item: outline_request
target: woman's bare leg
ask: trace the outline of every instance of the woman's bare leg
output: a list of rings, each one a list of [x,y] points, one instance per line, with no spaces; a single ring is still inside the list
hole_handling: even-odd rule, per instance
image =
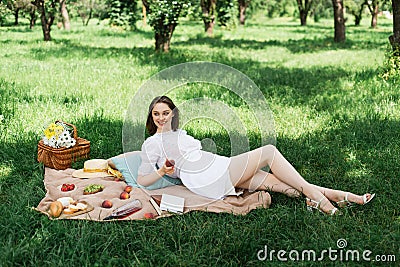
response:
[[[257,149],[231,158],[231,163],[229,167],[232,183],[237,187],[254,190],[270,190],[276,192],[281,192],[291,196],[296,196],[302,193],[311,199],[316,200],[321,200],[324,196],[328,199],[335,202],[343,200],[347,192],[323,187],[308,183],[281,154],[273,145],[268,145]],[[350,193],[348,195],[348,201],[355,203],[363,204],[363,196]],[[269,174],[259,169],[268,165],[275,174]],[[324,210],[331,210],[334,206],[327,200],[326,209],[320,207]],[[369,193],[367,197],[372,197]]]
[[[237,185],[238,188],[248,189],[253,191],[258,190],[263,190],[282,193],[290,197],[299,197],[303,194],[292,187],[281,181],[274,175],[266,172],[260,169],[252,178],[242,183]],[[331,201],[337,202],[343,200],[347,192],[332,189],[310,184],[312,186],[323,194]],[[349,193],[348,197],[348,201],[354,203],[363,204],[363,196]]]
[[[290,197],[300,197],[302,193],[297,190],[281,181],[274,175],[261,170],[259,170],[252,178],[237,185],[238,188],[249,189],[250,191],[263,190],[282,193]]]
[[[269,166],[271,169],[274,175],[278,180],[302,193],[306,196],[313,200],[318,201],[325,199],[321,204],[320,208],[329,213],[334,207],[326,197],[316,188],[305,180],[304,179],[273,145],[267,145],[243,154],[238,155],[231,158],[231,163],[229,166],[229,171],[233,185],[236,187],[251,180],[262,167]],[[267,182],[264,186],[271,186]],[[262,184],[258,186],[263,186]]]

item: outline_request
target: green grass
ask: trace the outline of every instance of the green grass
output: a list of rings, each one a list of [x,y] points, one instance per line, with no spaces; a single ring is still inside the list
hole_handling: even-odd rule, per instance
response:
[[[258,261],[256,253],[267,245],[269,250],[312,250],[337,249],[336,243],[339,238],[347,239],[347,250],[371,250],[373,256],[394,254],[400,260],[399,178],[400,145],[400,86],[394,82],[381,80],[378,76],[392,28],[390,22],[382,19],[377,30],[369,28],[367,20],[360,28],[348,24],[346,44],[333,43],[332,21],[312,22],[306,27],[300,27],[297,20],[285,19],[249,21],[247,26],[225,31],[217,27],[213,39],[204,35],[201,23],[186,21],[179,25],[172,39],[172,51],[166,55],[153,52],[153,34],[151,29],[140,26],[137,32],[119,32],[93,22],[86,28],[75,22],[71,31],[65,32],[52,27],[53,42],[43,43],[40,27],[30,30],[27,25],[0,28],[0,155],[0,233],[1,239],[0,262],[2,266],[132,266],[258,265],[263,266],[271,263]],[[52,221],[32,210],[44,196],[43,167],[36,162],[37,144],[44,126],[58,118],[76,124],[80,136],[91,140],[91,158],[108,158],[123,152],[121,134],[126,111],[133,96],[140,86],[153,75],[169,66],[192,61],[210,61],[226,64],[244,73],[254,81],[263,93],[275,118],[277,146],[307,180],[320,185],[361,193],[376,192],[378,197],[368,206],[344,210],[343,216],[333,218],[307,212],[303,200],[272,194],[273,201],[270,209],[258,209],[245,216],[197,212],[153,221],[144,221],[100,223],[84,221]],[[257,147],[259,132],[252,128],[251,117],[239,98],[216,85],[186,85],[170,93],[178,103],[205,94],[228,105],[246,121],[251,147]],[[227,155],[230,150],[227,133],[216,122],[204,120],[200,125],[193,122],[187,124],[187,130],[199,139],[213,137],[218,152]],[[367,262],[331,261],[326,256],[324,265],[359,265]],[[311,261],[289,262],[285,264],[320,265]],[[282,265],[276,258],[271,264]],[[82,168],[82,161],[72,166]]]

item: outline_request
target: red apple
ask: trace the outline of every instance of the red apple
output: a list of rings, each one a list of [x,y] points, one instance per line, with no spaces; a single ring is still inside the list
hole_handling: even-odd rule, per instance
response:
[[[145,213],[144,216],[146,219],[154,219],[154,217],[155,217],[153,213]]]
[[[130,198],[130,194],[125,191],[123,191],[120,195],[120,199],[129,199]]]
[[[175,165],[175,161],[173,160],[169,160],[167,159],[165,163],[165,164],[167,167],[171,167]]]
[[[130,193],[133,189],[134,188],[130,185],[127,185],[124,190],[125,192]]]
[[[114,205],[113,204],[110,200],[104,200],[102,204],[102,207],[105,208],[110,208]]]

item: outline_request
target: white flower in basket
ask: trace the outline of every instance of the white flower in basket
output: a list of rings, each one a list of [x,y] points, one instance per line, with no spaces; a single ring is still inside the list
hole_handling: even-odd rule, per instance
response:
[[[68,148],[72,147],[76,144],[76,140],[71,136],[73,129],[64,123],[60,122],[56,122],[49,125],[44,131],[44,135],[42,138],[44,144],[54,148],[59,148],[63,147]]]

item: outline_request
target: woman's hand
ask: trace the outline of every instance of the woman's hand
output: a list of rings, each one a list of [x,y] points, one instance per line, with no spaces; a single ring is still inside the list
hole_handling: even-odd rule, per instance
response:
[[[168,158],[165,163],[158,171],[161,176],[165,175],[166,174],[170,175],[174,173],[174,163],[176,163],[172,160],[168,160]]]

